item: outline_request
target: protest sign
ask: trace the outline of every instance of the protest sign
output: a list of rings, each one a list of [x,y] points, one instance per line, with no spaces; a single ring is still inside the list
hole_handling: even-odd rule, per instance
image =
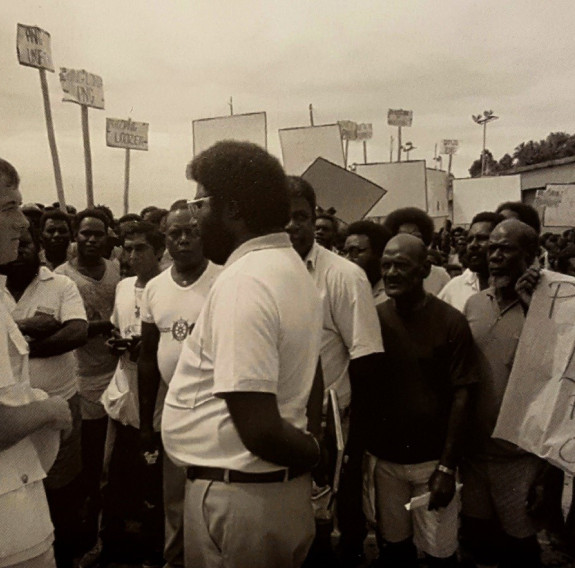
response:
[[[397,109],[388,109],[388,125],[392,126],[401,127],[412,127],[413,111],[409,110]]]
[[[278,130],[281,146],[284,169],[288,175],[301,175],[319,157],[323,158],[328,161],[341,167],[345,167],[345,159],[339,124],[331,124],[314,126],[282,129]]]
[[[129,120],[106,118],[106,145],[111,147],[148,151],[148,137],[149,123],[139,122]]]
[[[456,154],[459,147],[459,140],[451,139],[442,139],[440,147],[440,153],[450,155]]]
[[[550,271],[543,270],[533,295],[518,345],[493,437],[504,439],[546,460],[571,475],[575,474],[575,326],[575,278]]]
[[[548,227],[572,227],[575,223],[575,184],[548,184],[545,190],[537,194],[534,205],[544,207],[543,218],[543,224]]]
[[[43,69],[54,72],[51,50],[51,38],[49,33],[39,27],[17,24],[17,52],[19,63],[22,65]]]
[[[103,82],[101,77],[87,72],[84,70],[77,70],[64,68],[60,68],[60,81],[62,89],[64,93],[63,101],[68,102],[73,102],[78,104],[100,109],[104,109],[104,101]]]
[[[265,111],[256,113],[238,114],[221,117],[216,117],[194,120],[192,124],[193,128],[193,152],[195,156],[220,141],[227,140],[247,141],[258,145],[263,148],[267,148],[267,120]]]
[[[303,173],[302,177],[311,184],[315,191],[318,205],[325,209],[332,207],[336,210],[336,216],[347,223],[362,219],[367,212],[385,195],[385,189],[355,173],[321,158],[317,158],[311,166]]]

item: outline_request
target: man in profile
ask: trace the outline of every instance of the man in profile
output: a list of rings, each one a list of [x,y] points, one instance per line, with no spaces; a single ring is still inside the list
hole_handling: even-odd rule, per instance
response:
[[[322,315],[320,299],[310,278],[284,230],[290,216],[286,177],[278,161],[255,144],[227,141],[218,143],[195,158],[191,165],[191,177],[199,183],[196,199],[190,204],[197,212],[205,257],[225,266],[211,290],[191,336],[185,344],[167,394],[162,423],[162,434],[166,452],[176,463],[187,468],[187,476],[184,517],[186,565],[200,568],[213,566],[296,567],[302,564],[313,539],[314,523],[311,501],[311,469],[320,462],[321,451],[317,439],[308,430],[307,408],[319,355]]]

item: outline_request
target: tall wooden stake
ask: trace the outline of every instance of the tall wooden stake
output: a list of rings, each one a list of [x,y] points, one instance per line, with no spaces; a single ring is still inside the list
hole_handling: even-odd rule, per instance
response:
[[[310,102],[309,107],[310,125],[313,126],[314,126],[313,106]]]
[[[130,172],[130,149],[126,147],[125,162],[125,172],[124,195],[124,215],[127,215],[129,212],[129,194]]]
[[[55,138],[48,88],[45,69],[39,69],[42,94],[43,98],[45,115],[49,143],[53,164],[58,201],[60,208],[63,212],[67,212],[63,187],[60,165]]]
[[[401,134],[402,134],[401,126],[398,126],[398,150],[397,157],[398,157],[397,161],[400,162],[401,162],[402,142]]]
[[[367,141],[365,140],[363,140],[363,150],[364,164],[367,164]]]
[[[90,208],[94,207],[93,181],[92,170],[91,152],[89,135],[88,114],[88,107],[85,105],[81,105],[82,130],[83,134],[84,156],[85,160],[86,182],[87,203],[87,207]]]

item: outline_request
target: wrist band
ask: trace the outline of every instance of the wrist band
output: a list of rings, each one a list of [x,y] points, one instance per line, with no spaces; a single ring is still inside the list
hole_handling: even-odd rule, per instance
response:
[[[314,469],[320,464],[322,455],[320,444],[316,437],[310,432],[307,433],[311,437],[315,444],[317,449],[318,457],[316,461],[313,465],[311,469]]]
[[[448,475],[455,476],[456,472],[456,471],[447,467],[443,465],[439,464],[436,469],[438,471],[444,473]]]

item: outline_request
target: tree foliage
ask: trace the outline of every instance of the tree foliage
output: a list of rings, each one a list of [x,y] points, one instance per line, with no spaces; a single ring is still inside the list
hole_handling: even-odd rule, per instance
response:
[[[571,135],[565,132],[552,132],[545,139],[537,141],[532,140],[520,143],[514,150],[512,154],[507,153],[498,161],[496,161],[490,151],[486,150],[487,157],[486,170],[486,175],[492,175],[514,167],[527,166],[552,160],[575,156],[575,135]],[[481,155],[479,159],[474,161],[469,170],[470,177],[477,177],[481,175]]]

